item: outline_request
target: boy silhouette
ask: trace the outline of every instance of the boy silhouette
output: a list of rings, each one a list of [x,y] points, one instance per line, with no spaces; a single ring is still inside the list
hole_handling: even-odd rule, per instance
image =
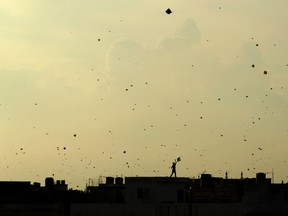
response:
[[[172,171],[171,175],[169,176],[172,177],[173,173],[176,178],[176,163],[178,162],[174,161],[176,162],[173,162],[171,167]]]

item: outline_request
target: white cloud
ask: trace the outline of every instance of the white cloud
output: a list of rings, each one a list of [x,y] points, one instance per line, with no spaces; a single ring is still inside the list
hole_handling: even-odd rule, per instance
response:
[[[190,46],[199,42],[201,37],[200,31],[193,20],[191,19],[187,19],[175,33],[175,34],[176,35],[163,37],[159,42],[159,48],[165,51],[170,52],[176,52],[179,50],[189,48]]]

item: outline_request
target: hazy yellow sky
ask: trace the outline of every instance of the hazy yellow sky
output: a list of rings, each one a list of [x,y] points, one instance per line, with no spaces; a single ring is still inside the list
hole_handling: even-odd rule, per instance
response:
[[[52,176],[56,179],[64,179],[74,188],[83,188],[88,179],[103,176],[169,176],[172,161],[180,156],[182,160],[177,167],[177,176],[194,177],[205,171],[216,176],[224,176],[227,170],[230,178],[238,178],[242,170],[245,177],[254,177],[256,172],[275,172],[275,182],[288,181],[287,157],[288,147],[288,55],[287,0],[132,0],[49,0],[0,0],[0,165],[1,171],[0,180],[25,180],[42,182],[46,176]],[[164,13],[168,7],[172,10],[171,14]]]

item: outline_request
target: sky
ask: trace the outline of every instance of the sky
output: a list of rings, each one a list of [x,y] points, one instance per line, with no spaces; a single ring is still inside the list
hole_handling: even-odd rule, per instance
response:
[[[288,148],[288,45],[287,11],[288,2],[284,0],[141,0],[75,0],[71,1],[65,0],[0,0],[0,170],[0,180],[43,182],[46,177],[66,180],[70,188],[79,189],[84,187],[89,178],[98,180],[99,176],[170,176],[172,162],[180,156],[181,160],[177,165],[177,176],[196,178],[202,173],[208,173],[218,177],[224,177],[227,171],[229,178],[240,178],[240,173],[249,178],[255,177],[257,172],[265,172],[270,179],[274,170],[274,182],[288,182],[287,156]],[[170,7],[171,15],[165,12]]]

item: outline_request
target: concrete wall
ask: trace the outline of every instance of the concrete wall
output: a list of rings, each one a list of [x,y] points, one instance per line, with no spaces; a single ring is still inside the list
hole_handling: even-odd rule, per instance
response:
[[[226,203],[216,203],[182,204],[92,204],[78,204],[76,203],[71,205],[71,216],[130,216],[219,216],[284,216],[288,216],[288,203],[261,204]]]
[[[46,203],[41,204],[33,203],[30,204],[26,203],[24,204],[0,204],[0,216],[57,216],[64,215],[64,211],[62,207],[57,204],[51,204]]]
[[[127,178],[125,186],[125,204],[136,203],[141,203],[145,202],[150,203],[164,203],[162,202],[171,203],[177,203],[178,199],[177,194],[179,190],[183,190],[183,196],[185,193],[185,183],[189,180],[185,178],[177,178],[157,177],[159,178],[151,177],[138,177],[140,178],[134,177],[136,178]],[[143,189],[147,191],[147,199],[142,199],[137,196],[137,189]],[[183,199],[184,203],[185,201],[184,197]]]
[[[70,211],[70,216],[103,216],[122,215],[124,216],[125,214],[125,205],[121,204],[114,204],[102,203],[104,204],[98,203],[73,203],[75,204],[71,204]]]

